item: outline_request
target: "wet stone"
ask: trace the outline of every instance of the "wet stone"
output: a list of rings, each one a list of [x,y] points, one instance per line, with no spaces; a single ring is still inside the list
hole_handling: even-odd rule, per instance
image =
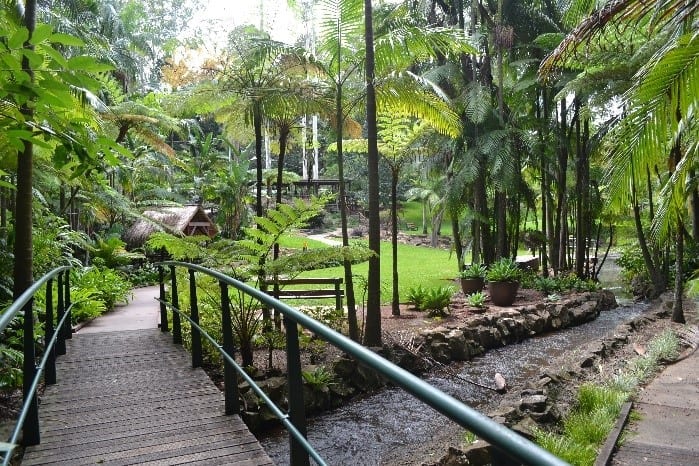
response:
[[[540,413],[544,412],[546,408],[547,398],[545,395],[529,395],[522,398],[520,402],[520,410]]]

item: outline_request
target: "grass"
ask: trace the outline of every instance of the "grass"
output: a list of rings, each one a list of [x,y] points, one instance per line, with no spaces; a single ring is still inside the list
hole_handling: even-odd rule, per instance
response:
[[[401,302],[406,302],[409,289],[415,286],[420,285],[429,288],[447,286],[457,273],[456,257],[445,250],[399,244],[398,250],[399,293]],[[382,242],[381,247],[380,273],[382,286],[382,303],[390,302],[392,281],[391,246],[390,242]],[[353,275],[362,277],[355,281],[355,291],[358,301],[364,293],[362,289],[368,274],[368,262],[353,265]],[[344,277],[344,270],[341,266],[305,272],[300,276],[311,277]]]
[[[648,346],[646,356],[641,356],[632,360],[625,371],[606,384],[601,385],[589,383],[580,387],[575,408],[562,422],[562,434],[540,430],[535,432],[535,438],[537,443],[557,456],[573,465],[586,466],[594,464],[599,446],[605,441],[619,414],[622,406],[637,390],[639,385],[656,372],[660,361],[673,359],[677,354],[680,342],[672,331],[668,330],[654,338]]]
[[[402,202],[398,215],[399,221],[399,230],[409,234],[422,234],[422,204],[418,201]],[[451,237],[452,235],[452,226],[445,215],[440,231],[441,235]],[[406,223],[412,223],[416,226],[417,230],[408,231],[406,228]],[[430,219],[428,214],[427,223],[428,232],[432,230]]]

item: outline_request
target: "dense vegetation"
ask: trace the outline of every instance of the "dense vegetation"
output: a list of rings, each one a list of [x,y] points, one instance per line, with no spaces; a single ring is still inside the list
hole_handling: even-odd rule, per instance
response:
[[[671,285],[678,291],[672,320],[683,321],[682,284],[696,269],[696,242],[699,237],[699,189],[696,182],[697,127],[694,117],[699,92],[696,2],[538,2],[534,0],[386,2],[332,0],[291,2],[304,31],[292,45],[273,40],[268,32],[248,24],[227,32],[225,44],[215,53],[203,52],[211,39],[204,31],[187,39],[185,28],[199,5],[198,0],[28,0],[23,4],[0,0],[0,268],[0,302],[8,303],[51,267],[69,262],[93,267],[75,278],[90,299],[100,292],[105,308],[124,297],[125,280],[153,279],[153,271],[142,265],[147,248],[126,253],[119,237],[147,208],[198,202],[211,212],[220,232],[217,238],[183,246],[184,258],[246,264],[235,272],[260,283],[267,275],[303,273],[302,264],[342,267],[327,273],[345,276],[350,337],[358,339],[357,306],[366,306],[365,342],[376,347],[381,340],[379,305],[390,300],[394,314],[415,284],[398,274],[398,231],[414,223],[437,246],[444,235],[450,238],[452,278],[468,263],[491,264],[527,249],[540,258],[543,277],[573,274],[580,280],[596,279],[603,256],[620,238],[634,250],[621,258],[645,295],[653,297]],[[344,249],[319,253],[303,247],[290,254],[278,239],[308,223],[321,227],[340,227]],[[337,195],[299,204],[304,180],[339,178]],[[175,254],[179,242],[172,235],[150,244]],[[401,207],[419,203],[419,221],[401,219]],[[368,232],[368,250],[351,245],[353,231]],[[390,293],[383,296],[380,270],[391,267]],[[365,285],[355,287],[359,262],[368,260]],[[379,242],[382,230],[392,239],[390,251]],[[332,215],[321,204],[338,207]],[[120,285],[104,291],[105,281]]]

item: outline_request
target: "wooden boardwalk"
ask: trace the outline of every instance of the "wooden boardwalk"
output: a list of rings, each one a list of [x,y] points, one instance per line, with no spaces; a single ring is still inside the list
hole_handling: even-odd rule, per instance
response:
[[[46,388],[40,403],[41,445],[27,448],[22,465],[60,464],[71,465],[105,464],[114,465],[138,464],[143,465],[204,464],[269,465],[273,464],[239,416],[224,416],[224,397],[202,369],[192,369],[189,354],[171,342],[171,335],[155,329],[108,331],[104,326],[97,332],[76,333],[67,343],[67,354],[57,359],[58,384]]]

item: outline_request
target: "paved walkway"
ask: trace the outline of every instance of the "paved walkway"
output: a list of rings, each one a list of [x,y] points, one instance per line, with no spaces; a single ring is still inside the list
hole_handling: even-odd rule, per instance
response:
[[[627,438],[614,456],[611,464],[619,466],[636,466],[640,465],[657,466],[679,465],[684,466],[699,466],[699,351],[695,351],[686,358],[669,366],[644,389],[634,407],[639,412],[641,419],[627,427],[625,434]]]
[[[76,465],[100,464],[119,465],[135,464],[162,465],[187,464],[215,465],[272,465],[271,461],[238,415],[224,416],[224,398],[202,369],[191,369],[191,357],[184,349],[172,343],[171,334],[161,332],[157,327],[159,307],[154,298],[158,288],[136,289],[131,303],[95,320],[78,331],[67,343],[67,354],[57,359],[58,384],[47,387],[41,399],[40,409],[41,444],[26,449],[22,465],[43,465],[47,464]]]

